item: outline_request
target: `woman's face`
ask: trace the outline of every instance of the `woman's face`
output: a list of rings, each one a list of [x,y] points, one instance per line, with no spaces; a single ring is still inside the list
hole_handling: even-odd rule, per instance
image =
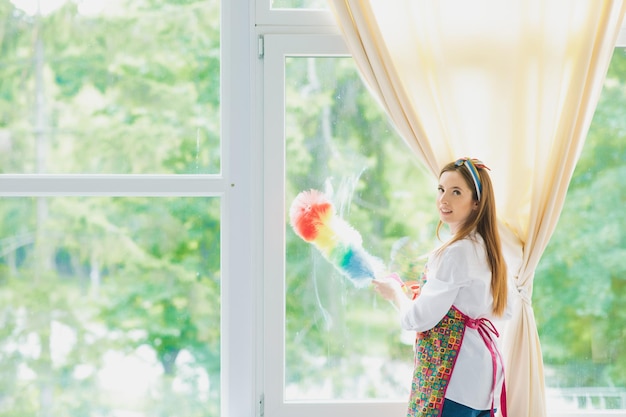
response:
[[[478,207],[478,203],[473,199],[473,190],[469,188],[462,175],[455,171],[447,171],[440,175],[438,190],[437,205],[439,212],[440,220],[448,225],[454,235],[466,221],[472,212]]]

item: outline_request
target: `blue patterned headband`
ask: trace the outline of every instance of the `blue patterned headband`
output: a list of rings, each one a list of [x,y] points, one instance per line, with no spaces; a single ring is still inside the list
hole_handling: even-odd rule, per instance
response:
[[[489,169],[483,162],[477,159],[473,158],[464,157],[459,159],[455,161],[455,166],[458,167],[462,165],[465,165],[470,173],[472,178],[474,182],[477,193],[477,198],[479,202],[481,198],[482,186],[478,172],[478,169]]]

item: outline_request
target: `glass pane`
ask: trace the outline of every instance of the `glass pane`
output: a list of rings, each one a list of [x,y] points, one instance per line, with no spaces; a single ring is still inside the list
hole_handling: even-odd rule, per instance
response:
[[[329,10],[328,1],[326,0],[271,0],[271,9],[306,9],[325,10]]]
[[[2,173],[202,174],[220,173],[220,85],[219,0],[155,0],[138,2],[133,0],[1,0],[0,17],[3,23],[0,63],[0,165]]]
[[[142,417],[168,415],[219,417],[220,391],[220,202],[217,198],[94,198],[3,198],[0,208],[4,221],[0,229],[0,408],[0,415],[41,416],[125,416]]]
[[[626,218],[623,211],[626,206],[626,164],[626,49],[615,50],[601,97],[594,116],[582,155],[575,171],[558,225],[537,269],[533,299],[546,370],[546,381],[550,410],[562,412],[573,410],[621,410],[621,415],[626,415],[626,292]]]
[[[289,57],[286,61],[286,213],[298,194],[311,188],[320,191],[333,203],[337,215],[355,228],[362,237],[364,249],[389,267],[403,272],[408,276],[419,274],[420,262],[417,258],[432,247],[437,219],[435,207],[436,185],[391,127],[384,113],[363,84],[352,59],[335,57]],[[286,358],[286,400],[293,401],[384,399],[406,401],[411,383],[414,335],[402,333],[395,310],[369,287],[360,287],[339,273],[335,262],[326,260],[316,245],[304,241],[288,225],[286,233],[286,306],[285,340]],[[392,251],[404,243],[401,250]]]

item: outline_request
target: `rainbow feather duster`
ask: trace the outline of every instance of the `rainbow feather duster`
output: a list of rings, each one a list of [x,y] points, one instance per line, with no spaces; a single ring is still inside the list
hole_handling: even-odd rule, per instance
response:
[[[384,268],[383,263],[363,249],[361,234],[341,218],[337,216],[334,206],[324,193],[317,190],[312,189],[298,194],[290,208],[290,222],[295,233],[305,241],[314,245],[331,264],[357,287],[366,287]]]

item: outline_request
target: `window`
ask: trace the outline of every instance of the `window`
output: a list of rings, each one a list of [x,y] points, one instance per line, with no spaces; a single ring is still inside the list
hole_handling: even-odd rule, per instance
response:
[[[271,10],[286,9],[309,10],[328,10],[328,2],[317,0],[271,0]]]
[[[4,151],[1,162],[3,173],[99,174],[220,174],[219,61],[219,5],[217,1],[159,2],[143,4],[135,2],[77,1],[38,2],[34,0],[15,0],[4,8],[5,28],[2,98],[3,116],[0,129]]]
[[[19,197],[2,199],[1,209],[4,220],[0,264],[0,292],[2,300],[0,351],[2,375],[2,411],[24,415],[46,414],[86,415],[105,411],[114,415],[131,412],[140,415],[184,410],[186,416],[219,416],[220,344],[219,330],[220,312],[220,202],[218,198],[170,197]]]
[[[230,172],[228,146],[224,141],[220,99],[224,87],[221,78],[221,6],[219,1],[72,1],[5,0],[0,6],[3,24],[0,97],[0,210],[4,220],[0,228],[1,366],[0,412],[26,415],[140,415],[169,414],[174,410],[186,416],[220,416],[223,405],[223,293],[229,289],[223,276],[233,270],[222,261],[232,240],[223,237],[232,231],[229,206],[239,196],[239,185],[223,178]]]
[[[416,188],[426,189],[431,185],[427,173],[406,154],[392,153],[403,149],[399,140],[367,93],[339,38],[323,28],[315,35],[260,28],[264,43],[264,98],[265,188],[264,375],[265,413],[278,416],[341,415],[348,413],[369,416],[404,412],[411,369],[411,340],[404,339],[391,311],[368,291],[353,287],[314,246],[302,241],[289,226],[289,206],[299,192],[314,187],[332,196],[339,214],[363,235],[365,248],[390,263],[393,245],[409,241],[413,255],[431,248],[434,224],[429,199],[417,194]],[[538,320],[547,319],[539,329],[544,349],[549,415],[554,417],[573,411],[591,416],[625,411],[620,350],[625,322],[619,311],[624,292],[619,283],[620,266],[613,263],[623,249],[618,212],[589,223],[589,238],[574,238],[572,224],[581,222],[581,213],[587,221],[594,211],[590,196],[602,180],[609,189],[620,173],[606,172],[606,165],[596,166],[600,154],[611,165],[618,160],[623,139],[623,80],[622,49],[617,49],[585,150],[569,192],[577,202],[574,209],[566,207],[558,231],[537,272],[534,300]],[[584,299],[587,293],[576,290],[586,282],[581,270],[576,271],[578,288],[561,277],[582,262],[561,265],[572,241],[580,242],[580,254],[589,249],[591,233],[596,236],[598,258],[605,259],[601,242],[609,244],[614,273],[605,269],[599,290],[604,306],[596,306],[596,298],[584,300],[588,311],[578,311],[572,306],[562,306],[566,314],[556,315],[554,297],[564,285]],[[604,208],[621,207],[623,194],[616,185]],[[586,328],[579,339],[572,326],[593,321],[597,326]],[[593,332],[614,340],[609,343],[591,343]],[[611,226],[599,233],[598,227],[609,218]],[[611,316],[611,326],[600,317]],[[573,340],[561,338],[561,330]]]
[[[624,233],[626,226],[622,209],[625,202],[626,188],[621,180],[624,174],[623,162],[626,137],[626,129],[624,113],[626,106],[626,48],[616,48],[584,148],[568,191],[568,196],[557,227],[537,269],[533,299],[542,346],[550,408],[556,413],[583,409],[595,414],[605,410],[626,412],[626,353],[624,346],[626,339],[626,318],[623,307],[626,296],[625,272],[623,258],[626,248]]]
[[[331,413],[328,403],[349,403],[361,415],[375,415],[386,407],[395,407],[401,413],[412,371],[411,336],[400,332],[393,309],[379,300],[369,288],[358,288],[338,273],[312,246],[298,238],[283,222],[297,193],[313,188],[325,192],[337,205],[337,213],[347,219],[365,236],[364,247],[386,264],[407,262],[401,256],[424,254],[432,242],[434,228],[417,233],[406,226],[410,218],[418,222],[434,215],[428,200],[416,197],[429,188],[434,202],[435,185],[407,152],[382,111],[364,86],[353,61],[347,57],[338,36],[321,37],[265,35],[265,89],[277,97],[285,97],[285,104],[277,100],[266,105],[266,194],[265,247],[268,254],[265,288],[265,368],[266,412],[272,415]],[[395,256],[390,253],[405,241],[409,242]],[[407,265],[415,274],[420,265]],[[276,155],[285,155],[284,162],[277,161]],[[405,224],[397,220],[398,215],[408,220]],[[280,81],[277,74],[284,74],[284,85]],[[392,162],[395,169],[386,169]]]
[[[297,192],[312,186],[340,197],[337,210],[364,235],[367,250],[388,262],[396,242],[408,242],[407,251],[419,254],[433,234],[427,227],[419,235],[413,224],[432,224],[428,198],[417,202],[405,180],[411,177],[427,189],[430,182],[420,166],[393,145],[376,154],[358,140],[366,133],[398,141],[385,118],[364,90],[325,2],[280,0],[2,0],[0,6],[3,23],[0,96],[0,210],[5,220],[0,227],[1,371],[0,412],[49,415],[148,415],[175,410],[186,416],[374,416],[404,412],[406,384],[399,381],[410,367],[410,344],[397,329],[391,307],[352,286],[310,245],[304,244],[290,231],[286,211]],[[606,376],[593,377],[619,351],[611,342],[589,351],[590,330],[573,352],[564,352],[547,302],[556,290],[537,283],[534,298],[544,343],[551,408],[576,405],[586,415],[616,414],[614,394],[621,395],[618,366],[610,372],[616,387],[605,389]],[[620,280],[610,277],[598,291],[604,303],[599,310],[570,311],[564,322],[596,319],[605,313],[619,321]],[[620,105],[597,114],[592,131],[600,137],[606,125],[620,150]],[[583,154],[571,200],[595,189],[589,180],[604,178]],[[568,271],[553,254],[537,273],[557,275]],[[571,385],[557,379],[562,364],[580,360]],[[618,155],[596,139],[590,140],[592,155]],[[619,342],[619,328],[598,328],[593,333]],[[608,231],[601,232],[612,253],[624,244]],[[398,222],[386,223],[392,209],[404,213],[409,205],[412,211]],[[562,223],[576,220],[579,205],[565,211]],[[550,253],[554,254],[568,237],[558,231]],[[619,102],[617,80],[605,102]],[[156,396],[166,393],[171,402],[152,401]],[[620,175],[618,164],[612,164],[609,175]],[[369,307],[381,314],[356,315]],[[383,375],[384,385],[372,386],[371,381]],[[128,393],[125,383],[145,391]],[[591,381],[602,391],[600,396],[590,389]],[[601,404],[613,410],[588,410]],[[148,388],[145,375],[158,383]],[[395,172],[383,161],[394,161]],[[385,327],[384,337],[372,337]],[[624,74],[621,65],[610,71]],[[584,388],[584,400],[575,387]],[[626,45],[625,30],[619,44]]]

